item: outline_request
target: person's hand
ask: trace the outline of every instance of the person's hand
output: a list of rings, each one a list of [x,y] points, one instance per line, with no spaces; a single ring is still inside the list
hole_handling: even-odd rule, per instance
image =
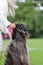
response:
[[[11,23],[10,26],[12,29],[17,27],[16,26],[14,23],[13,23]]]

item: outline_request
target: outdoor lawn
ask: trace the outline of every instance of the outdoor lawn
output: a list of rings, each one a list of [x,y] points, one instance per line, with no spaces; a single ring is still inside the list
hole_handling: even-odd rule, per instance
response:
[[[27,40],[27,44],[28,48],[27,48],[29,59],[30,57],[30,65],[43,65],[43,38],[38,38],[36,39],[29,39]],[[2,59],[0,61],[0,65],[3,65],[4,64],[5,56],[5,51],[3,51]],[[4,44],[5,46],[8,42],[8,40],[4,40]]]

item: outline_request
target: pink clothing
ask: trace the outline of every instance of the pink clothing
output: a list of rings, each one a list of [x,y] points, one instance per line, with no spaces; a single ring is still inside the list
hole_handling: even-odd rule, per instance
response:
[[[8,38],[8,34],[2,34],[2,39],[5,40],[3,39]],[[9,27],[7,27],[7,28],[12,35],[12,29]]]

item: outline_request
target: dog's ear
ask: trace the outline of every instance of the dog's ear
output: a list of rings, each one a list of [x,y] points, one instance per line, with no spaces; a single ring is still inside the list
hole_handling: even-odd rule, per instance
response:
[[[16,29],[17,28],[13,29],[12,36],[12,40],[14,40],[16,36]]]

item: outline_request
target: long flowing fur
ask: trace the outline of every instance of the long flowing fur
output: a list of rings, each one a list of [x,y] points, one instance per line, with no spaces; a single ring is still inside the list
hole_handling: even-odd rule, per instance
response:
[[[6,58],[5,63],[4,65],[29,65],[28,60],[28,58],[26,46],[26,38],[27,34],[26,27],[22,24],[16,24],[16,28],[14,29],[13,30],[12,35],[12,39],[9,44],[8,46]]]

